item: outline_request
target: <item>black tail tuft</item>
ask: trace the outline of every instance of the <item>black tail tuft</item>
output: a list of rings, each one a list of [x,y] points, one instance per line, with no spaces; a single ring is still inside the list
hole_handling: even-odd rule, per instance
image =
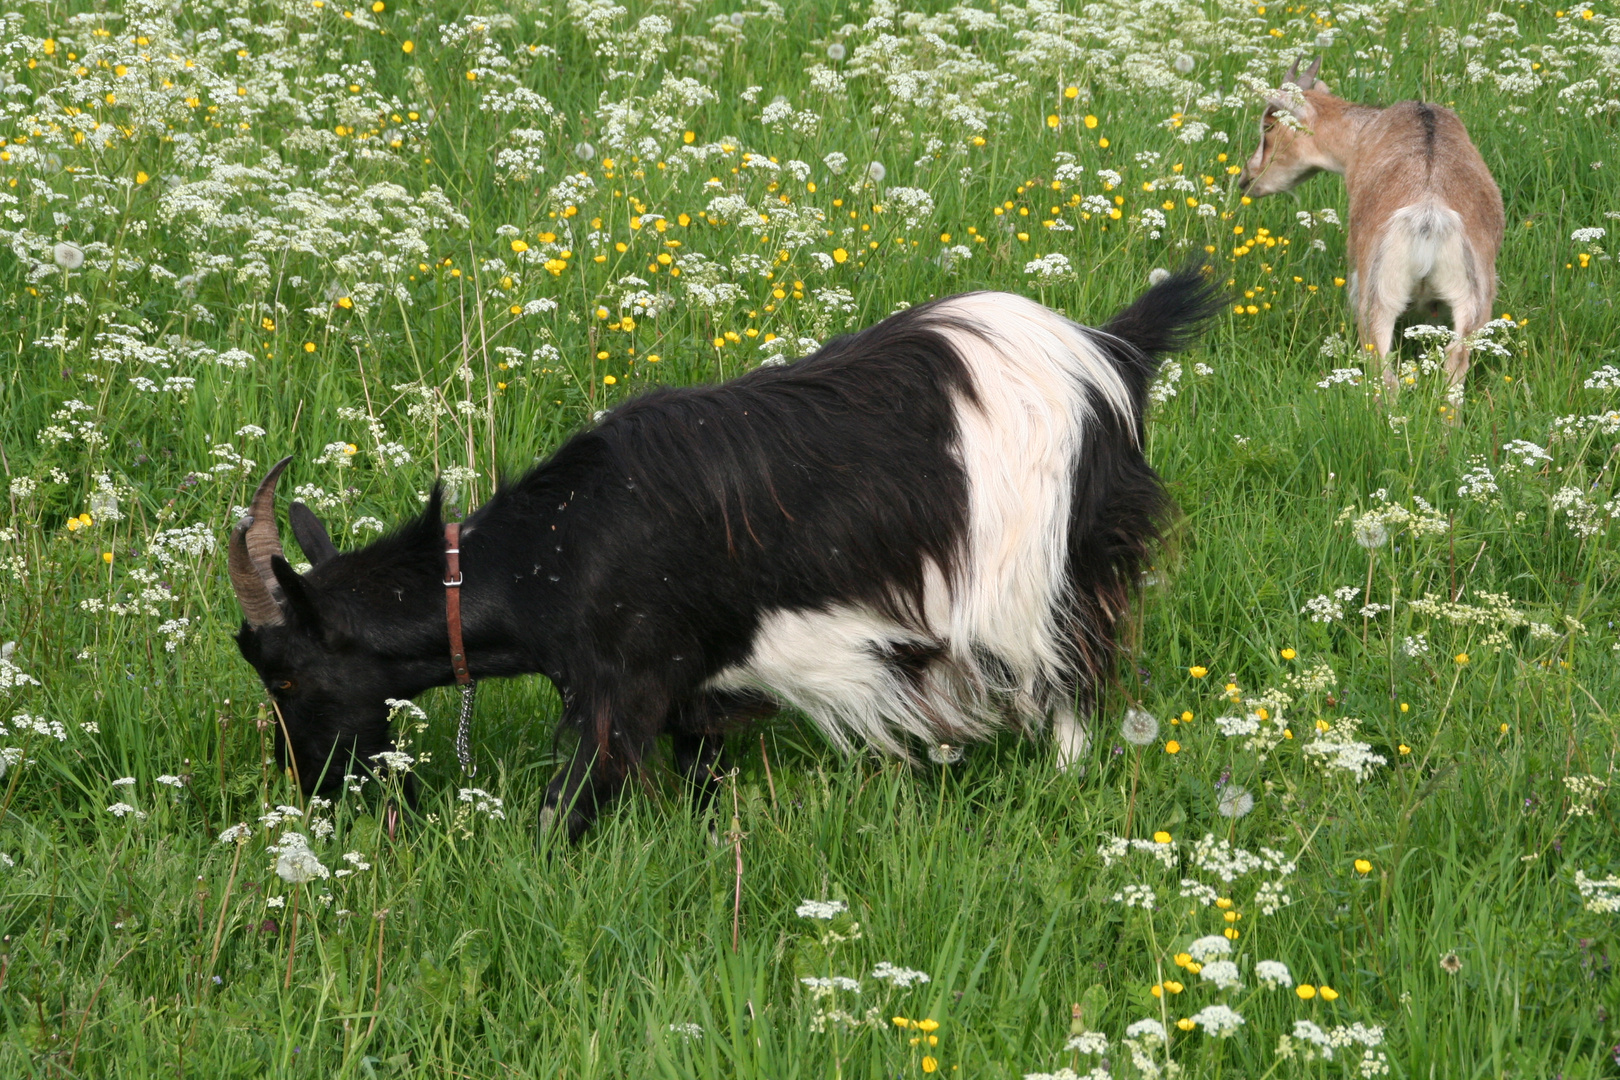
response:
[[[1183,350],[1195,343],[1206,323],[1222,311],[1226,303],[1225,291],[1216,284],[1212,273],[1197,261],[1187,264],[1167,278],[1152,286],[1131,304],[1116,314],[1102,331],[1128,343],[1151,358]]]

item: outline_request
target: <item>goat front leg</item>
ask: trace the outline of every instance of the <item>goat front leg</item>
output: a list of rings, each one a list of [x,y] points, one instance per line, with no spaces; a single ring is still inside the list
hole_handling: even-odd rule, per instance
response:
[[[564,828],[570,841],[577,841],[622,792],[625,782],[640,765],[660,731],[664,709],[609,700],[598,703],[586,716],[571,718],[580,733],[580,742],[573,757],[548,788],[539,818],[539,831],[543,837],[556,829]]]

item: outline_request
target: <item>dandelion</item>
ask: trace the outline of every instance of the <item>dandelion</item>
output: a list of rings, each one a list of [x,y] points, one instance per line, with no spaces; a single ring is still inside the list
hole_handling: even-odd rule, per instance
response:
[[[1228,785],[1223,791],[1216,807],[1221,816],[1234,819],[1244,817],[1254,809],[1254,796],[1245,788],[1238,785]]]
[[[576,157],[584,161],[590,161],[596,156],[596,148],[590,143],[582,140],[573,147],[573,152]]]
[[[1160,267],[1155,267],[1149,272],[1148,281],[1150,286],[1155,286],[1170,278],[1171,274],[1167,269]]]
[[[866,182],[876,185],[882,184],[887,175],[887,169],[881,162],[873,161],[866,166],[865,173]]]
[[[1121,728],[1121,733],[1126,742],[1139,747],[1149,745],[1157,738],[1160,728],[1158,720],[1151,714],[1142,709],[1130,708],[1126,712]]]
[[[827,46],[826,53],[829,59],[834,62],[839,62],[844,60],[847,55],[847,51],[846,46],[841,43],[835,42]]]
[[[1381,547],[1389,540],[1389,533],[1382,521],[1369,515],[1357,520],[1352,531],[1355,542],[1364,549],[1371,550]]]
[[[85,254],[83,250],[73,243],[64,241],[56,244],[52,249],[53,259],[57,266],[66,271],[78,270],[85,262]]]
[[[1443,971],[1449,975],[1456,975],[1462,968],[1463,964],[1461,960],[1455,952],[1448,952],[1439,960],[1439,965]]]

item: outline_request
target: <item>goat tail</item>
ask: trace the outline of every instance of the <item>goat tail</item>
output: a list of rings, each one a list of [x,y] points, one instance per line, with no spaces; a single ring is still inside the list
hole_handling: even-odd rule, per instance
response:
[[[1152,286],[1099,330],[1100,342],[1132,385],[1143,389],[1156,372],[1162,356],[1189,348],[1199,337],[1205,324],[1226,308],[1226,291],[1217,282],[1211,269],[1194,260]],[[1129,347],[1118,349],[1119,342]]]
[[[1401,207],[1391,214],[1375,249],[1372,263],[1360,284],[1366,299],[1357,301],[1387,311],[1402,312],[1426,287],[1443,298],[1451,301],[1451,278],[1459,272],[1471,279],[1472,253],[1462,219],[1455,210],[1439,202],[1430,200]]]

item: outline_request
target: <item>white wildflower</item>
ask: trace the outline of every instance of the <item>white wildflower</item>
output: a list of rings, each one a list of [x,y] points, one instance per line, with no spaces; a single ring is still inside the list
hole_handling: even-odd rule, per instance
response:
[[[849,909],[845,901],[837,900],[821,901],[817,900],[803,900],[794,913],[799,917],[826,920],[830,920]]]
[[[1244,1018],[1228,1006],[1217,1004],[1208,1006],[1192,1016],[1193,1022],[1203,1028],[1206,1034],[1217,1037],[1225,1038],[1236,1032],[1245,1022]]]
[[[1232,948],[1231,942],[1222,935],[1208,935],[1195,940],[1187,947],[1187,951],[1198,963],[1206,963],[1231,956]]]
[[[1291,973],[1284,962],[1273,960],[1263,960],[1256,964],[1254,970],[1255,977],[1267,988],[1290,988],[1293,984]]]
[[[870,976],[883,982],[887,981],[898,988],[907,988],[915,984],[924,984],[931,981],[930,976],[925,972],[897,966],[886,961],[876,964]]]

